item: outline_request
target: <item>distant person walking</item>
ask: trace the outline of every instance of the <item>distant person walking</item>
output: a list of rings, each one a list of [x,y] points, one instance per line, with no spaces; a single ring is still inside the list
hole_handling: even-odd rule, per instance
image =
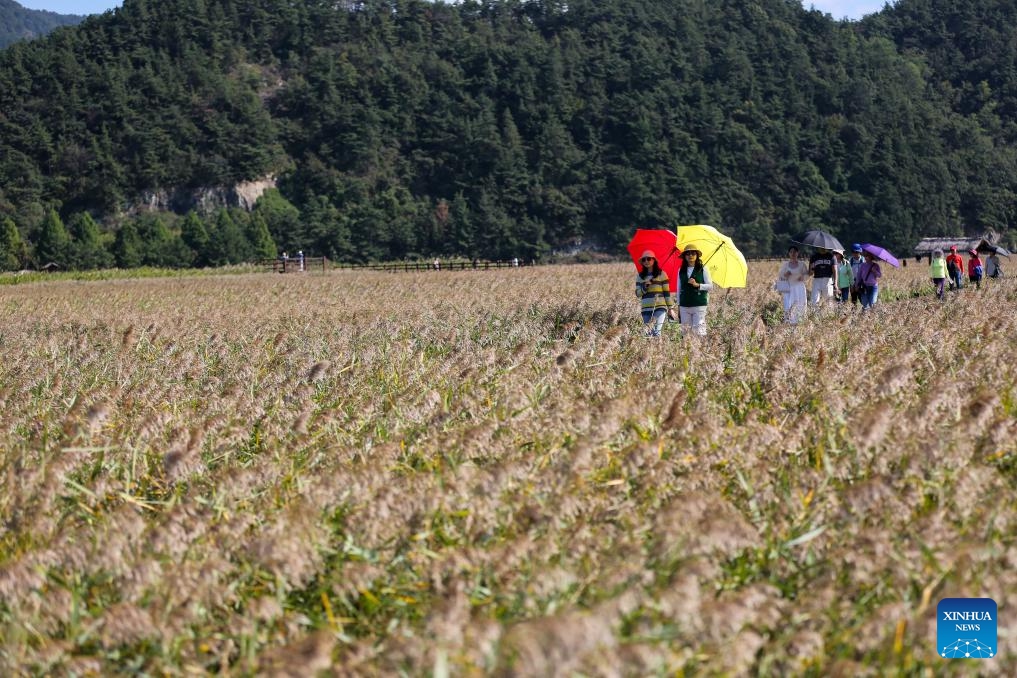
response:
[[[708,270],[703,265],[701,251],[694,245],[689,245],[682,251],[682,264],[678,271],[679,317],[683,334],[691,332],[704,337],[707,333],[706,321],[708,306],[709,291],[714,287]]]
[[[948,288],[958,290],[962,288],[962,277],[964,269],[964,264],[963,259],[957,252],[957,245],[950,246],[950,254],[946,256],[947,273],[949,278]]]
[[[799,260],[799,249],[792,245],[788,250],[788,260],[783,263],[778,274],[778,279],[789,282],[789,291],[783,293],[784,311],[785,321],[792,325],[797,325],[807,303],[806,282],[808,275],[808,265]]]
[[[853,287],[854,277],[853,270],[850,262],[844,259],[843,253],[836,251],[834,252],[835,264],[835,272],[837,284],[837,289],[836,296],[839,303],[844,304],[848,302],[851,288]]]
[[[969,281],[975,285],[976,289],[980,289],[980,285],[984,275],[984,268],[983,263],[975,249],[969,250],[968,271]]]
[[[878,286],[882,273],[879,263],[875,259],[874,255],[867,251],[864,252],[865,262],[861,265],[860,270],[859,278],[857,282],[860,286],[861,302],[862,310],[871,308],[877,303],[878,295]]]
[[[985,266],[985,274],[987,278],[997,278],[1002,276],[1002,270],[998,253],[993,251],[986,257]]]
[[[809,303],[813,306],[819,306],[823,301],[831,298],[835,263],[832,251],[827,249],[818,249],[809,259],[809,271],[813,278]]]
[[[670,282],[667,273],[661,269],[653,251],[645,250],[640,257],[640,268],[636,280],[636,296],[640,299],[642,319],[646,328],[646,337],[659,337],[666,319],[673,309],[674,301],[670,294]]]
[[[856,283],[858,279],[861,265],[865,262],[862,253],[862,248],[860,243],[854,243],[852,246],[852,253],[848,260],[852,270],[852,279],[855,284],[852,284],[850,292],[852,305],[860,302],[860,296],[859,289]]]
[[[943,252],[940,248],[933,251],[930,267],[930,277],[936,291],[936,297],[941,300],[944,298],[944,290],[947,274],[947,266]]]

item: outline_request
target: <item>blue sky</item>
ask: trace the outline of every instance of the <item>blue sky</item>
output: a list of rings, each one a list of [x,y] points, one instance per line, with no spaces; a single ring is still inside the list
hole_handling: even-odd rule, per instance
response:
[[[123,2],[111,0],[15,0],[23,6],[32,9],[42,9],[57,12],[63,14],[86,14],[101,13],[108,9],[120,6]],[[884,0],[803,0],[803,4],[806,8],[813,6],[820,11],[831,14],[835,19],[847,18],[854,19],[860,19],[863,15],[876,12],[882,9],[884,5]]]
[[[836,19],[860,19],[865,15],[881,11],[886,3],[885,0],[803,0],[803,6],[807,8],[814,7],[818,10],[829,14]]]
[[[13,0],[25,8],[46,10],[64,14],[74,14],[83,15],[100,13],[121,5],[123,1],[107,0]]]

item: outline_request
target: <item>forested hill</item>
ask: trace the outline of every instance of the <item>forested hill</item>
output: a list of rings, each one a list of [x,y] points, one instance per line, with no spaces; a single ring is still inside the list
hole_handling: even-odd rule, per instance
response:
[[[0,49],[18,40],[29,39],[44,35],[58,27],[73,25],[82,21],[84,17],[76,15],[64,15],[52,12],[28,9],[11,0],[0,0]]]
[[[1009,230],[1016,219],[1017,3],[996,1],[904,0],[863,22],[839,22],[790,0],[605,0],[465,2],[453,5],[407,0],[340,2],[333,0],[126,0],[121,9],[0,53],[0,238],[8,263],[63,259],[70,265],[150,263],[219,263],[286,248],[353,261],[447,254],[487,257],[535,257],[580,238],[617,248],[634,228],[709,222],[732,234],[749,255],[782,252],[790,234],[821,225],[852,241],[872,239],[904,252],[922,235]],[[166,196],[269,177],[277,182],[251,214],[225,210],[177,217],[136,212],[141,203],[170,204]],[[83,242],[103,256],[81,257]]]

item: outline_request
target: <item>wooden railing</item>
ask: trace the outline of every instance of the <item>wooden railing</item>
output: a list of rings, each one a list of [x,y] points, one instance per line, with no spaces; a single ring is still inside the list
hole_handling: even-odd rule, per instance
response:
[[[324,272],[327,268],[330,262],[326,257],[293,257],[281,258],[259,260],[258,264],[263,267],[268,271],[280,273],[291,273],[296,272],[319,271]]]
[[[257,264],[267,271],[281,273],[316,271],[325,271],[331,269],[359,269],[394,272],[399,271],[445,271],[484,270],[532,266],[534,262],[525,262],[521,259],[502,261],[477,260],[473,261],[462,260],[430,262],[417,261],[375,263],[351,263],[333,262],[324,257],[306,257],[302,258],[290,257],[285,259],[281,258],[259,260]]]
[[[525,265],[533,265],[531,261],[527,264],[520,260],[496,261],[481,260],[471,261],[450,261],[426,262],[422,261],[355,264],[335,263],[333,267],[338,268],[364,269],[380,271],[445,271],[484,270],[521,267]]]

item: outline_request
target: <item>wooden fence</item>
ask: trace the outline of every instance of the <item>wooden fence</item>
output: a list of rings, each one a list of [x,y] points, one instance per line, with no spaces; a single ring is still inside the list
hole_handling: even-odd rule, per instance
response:
[[[422,261],[389,262],[383,263],[348,263],[331,261],[326,257],[306,257],[302,260],[296,256],[285,259],[280,258],[260,260],[256,263],[267,271],[281,273],[306,272],[322,272],[333,269],[357,269],[392,272],[451,271],[484,270],[537,266],[537,262],[521,260],[478,260],[474,261],[462,260],[430,262]],[[781,264],[787,257],[757,257],[747,261]],[[545,264],[555,264],[555,260],[547,260]],[[619,259],[610,263],[617,263],[624,260]]]
[[[306,257],[302,259],[291,257],[286,259],[280,258],[260,260],[256,263],[267,271],[281,273],[316,271],[325,271],[331,269],[361,269],[392,272],[427,271],[485,270],[505,268],[512,268],[535,265],[531,262],[527,263],[520,259],[504,261],[441,261],[433,262],[417,261],[357,264],[330,261],[325,257]]]
[[[412,271],[444,271],[485,270],[505,268],[514,268],[529,265],[522,260],[498,261],[485,261],[477,260],[473,261],[424,262],[420,261],[406,262],[393,262],[370,264],[350,264],[336,263],[333,267],[340,268],[363,269],[382,271],[388,271],[392,272],[399,271],[407,272]]]
[[[258,265],[262,266],[268,271],[280,273],[288,273],[314,271],[326,271],[330,262],[326,257],[297,257],[264,259],[258,261]]]

